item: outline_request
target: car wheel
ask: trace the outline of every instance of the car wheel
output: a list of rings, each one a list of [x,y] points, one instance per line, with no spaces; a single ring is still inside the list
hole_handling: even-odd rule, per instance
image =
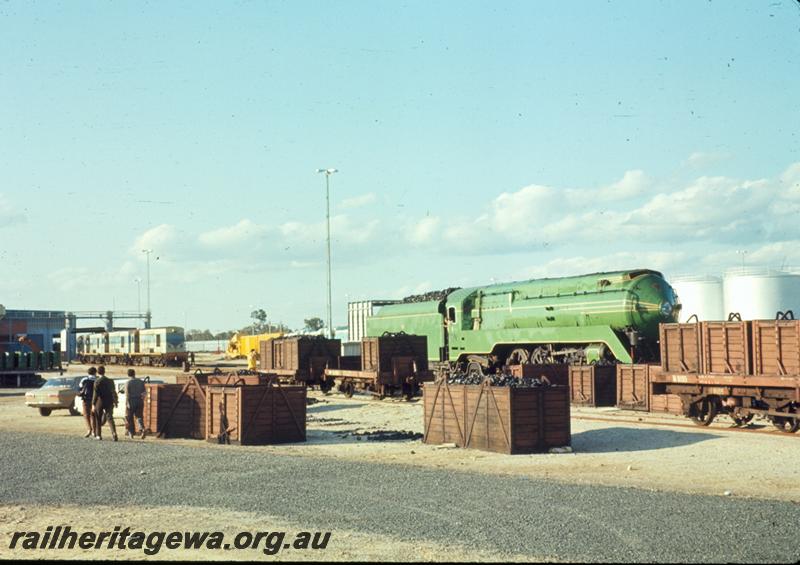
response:
[[[47,408],[39,408],[39,412],[41,416],[48,416],[51,414],[52,410],[53,409]]]
[[[78,410],[73,407],[75,406],[71,406],[70,408],[69,406],[69,414],[72,416],[77,416],[81,415],[81,412]]]

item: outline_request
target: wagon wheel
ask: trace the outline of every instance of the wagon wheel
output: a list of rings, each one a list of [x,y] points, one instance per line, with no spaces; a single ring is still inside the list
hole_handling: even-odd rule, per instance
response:
[[[750,423],[753,418],[753,414],[749,414],[745,416],[738,416],[734,414],[730,414],[732,419],[735,427],[743,427]]]
[[[717,405],[713,398],[706,398],[701,401],[692,405],[690,409],[690,416],[697,425],[704,426],[710,425],[714,419],[717,413]]]
[[[343,387],[343,391],[345,395],[347,398],[351,398],[353,396],[354,392],[354,386],[352,382],[346,382],[342,385]]]
[[[410,401],[413,399],[415,392],[415,385],[411,383],[402,383],[402,393],[406,401]]]
[[[320,389],[324,394],[328,394],[329,392],[332,388],[334,384],[333,380],[325,380],[323,379],[320,383]]]
[[[797,418],[785,417],[774,417],[772,420],[772,424],[780,431],[786,433],[793,433],[797,432],[800,427],[800,422]]]
[[[527,349],[521,348],[516,348],[511,351],[506,360],[506,365],[528,364],[530,361],[530,355]]]

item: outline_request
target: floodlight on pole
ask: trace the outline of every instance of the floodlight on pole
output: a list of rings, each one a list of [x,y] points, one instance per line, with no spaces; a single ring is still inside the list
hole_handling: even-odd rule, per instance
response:
[[[327,321],[328,337],[333,338],[332,316],[331,263],[330,217],[330,209],[329,184],[330,176],[339,171],[334,168],[320,169],[316,172],[325,174],[326,180],[326,213],[327,235]]]

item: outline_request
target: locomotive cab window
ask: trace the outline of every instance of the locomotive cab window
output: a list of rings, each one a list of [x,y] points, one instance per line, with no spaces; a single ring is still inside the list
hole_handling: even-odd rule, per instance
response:
[[[160,335],[156,335],[156,347],[160,347],[161,344],[160,343],[161,340],[160,339],[161,336]]]
[[[448,321],[454,323],[456,322],[456,311],[455,307],[451,307],[449,308],[448,309]]]

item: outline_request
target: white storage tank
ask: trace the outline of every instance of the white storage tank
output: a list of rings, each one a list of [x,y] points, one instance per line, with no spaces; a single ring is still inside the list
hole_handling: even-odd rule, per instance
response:
[[[728,271],[724,278],[724,296],[725,312],[730,313],[739,313],[743,320],[766,319],[774,319],[777,312],[793,311],[796,317],[800,317],[800,275],[776,270],[764,269],[738,269]]]
[[[696,315],[699,321],[715,321],[727,319],[727,313],[725,309],[723,291],[723,282],[721,278],[707,275],[695,275],[693,276],[675,276],[669,282],[675,291],[682,306],[680,311],[679,322],[686,322],[691,316]]]

